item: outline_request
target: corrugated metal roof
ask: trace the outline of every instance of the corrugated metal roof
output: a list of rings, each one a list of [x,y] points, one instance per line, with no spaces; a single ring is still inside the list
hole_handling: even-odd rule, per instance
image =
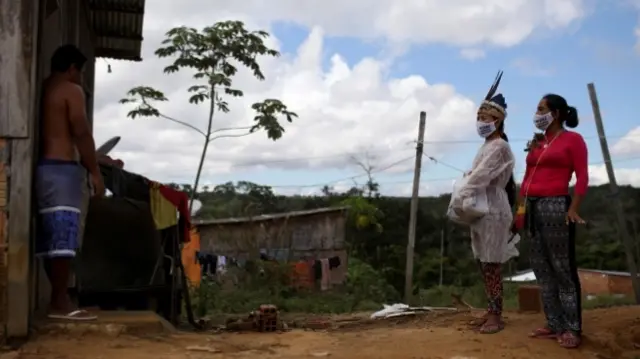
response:
[[[197,226],[204,226],[215,225],[232,224],[263,221],[279,219],[291,217],[295,217],[312,215],[326,213],[344,211],[348,209],[348,207],[331,207],[308,210],[295,211],[283,213],[269,214],[262,215],[251,217],[230,218],[206,220],[197,220],[192,222]]]
[[[145,0],[89,0],[89,7],[92,27],[96,37],[95,57],[101,57],[122,60],[141,61],[141,51],[144,13],[145,7]]]
[[[504,279],[507,281],[515,281],[513,282],[522,281],[529,281],[537,279],[534,274],[532,269],[523,271],[518,272],[512,276]],[[630,277],[630,273],[628,272],[615,271],[594,269],[578,268],[578,272],[589,272],[609,276],[613,276]]]
[[[604,270],[590,269],[586,269],[580,268],[579,271],[590,272],[601,274],[609,276],[615,276],[630,277],[630,273],[628,272],[614,271]]]

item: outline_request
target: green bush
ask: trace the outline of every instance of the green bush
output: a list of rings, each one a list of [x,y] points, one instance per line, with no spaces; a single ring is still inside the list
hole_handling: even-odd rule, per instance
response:
[[[298,313],[343,313],[380,310],[383,304],[397,303],[400,299],[399,293],[370,265],[352,257],[349,262],[345,284],[325,292],[314,290],[295,290],[287,284],[290,266],[269,265],[260,276],[256,276],[233,274],[240,279],[230,288],[211,279],[203,278],[200,286],[192,291],[192,305],[195,316],[200,317],[213,314],[242,314],[255,310],[262,304],[274,304],[283,312]],[[459,295],[465,301],[476,308],[486,308],[486,296],[484,286],[481,282],[469,287],[445,286],[420,289],[412,305],[424,306],[447,307],[452,306],[452,295]],[[603,296],[583,301],[583,307],[587,309],[634,304],[633,298],[621,298],[610,296]],[[517,293],[519,285],[514,283],[504,283],[504,310],[518,310]]]
[[[287,312],[322,313],[344,313],[358,311],[368,311],[380,309],[382,303],[397,299],[398,295],[394,288],[386,282],[371,266],[356,259],[350,259],[345,284],[329,291],[323,292],[308,290],[295,290],[287,284],[290,266],[270,265],[264,269],[263,275],[244,275],[234,274],[241,279],[232,288],[228,289],[216,281],[208,278],[203,278],[199,287],[192,290],[192,305],[195,315],[200,317],[216,313],[223,313],[227,314],[244,313],[257,309],[261,304],[274,304],[281,310]]]

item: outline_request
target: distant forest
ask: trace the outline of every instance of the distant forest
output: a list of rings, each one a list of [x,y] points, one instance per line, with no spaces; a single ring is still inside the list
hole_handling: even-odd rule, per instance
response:
[[[399,291],[403,291],[405,261],[410,205],[410,198],[380,196],[376,182],[371,181],[361,188],[355,187],[343,193],[335,192],[331,187],[323,187],[321,196],[277,196],[270,187],[243,181],[235,183],[226,183],[210,188],[205,187],[196,197],[204,204],[197,217],[202,219],[251,216],[261,214],[276,213],[349,204],[351,219],[348,223],[347,240],[351,256],[369,264],[390,284]],[[441,258],[441,234],[444,234],[444,268],[443,283],[447,285],[468,286],[478,283],[477,266],[472,257],[467,231],[450,223],[444,216],[451,196],[447,194],[436,197],[420,197],[415,252],[415,269],[414,280],[416,287],[427,288],[438,284]],[[608,185],[591,188],[581,207],[580,214],[588,221],[588,225],[579,227],[577,239],[577,255],[578,265],[583,268],[626,271],[625,253],[617,232],[617,223]],[[634,237],[636,257],[640,258],[639,234],[640,226],[640,189],[624,185],[620,190],[627,216],[629,229]],[[520,244],[520,257],[505,266],[505,270],[512,273],[529,268],[528,241],[524,237]],[[190,192],[190,185],[171,185]]]

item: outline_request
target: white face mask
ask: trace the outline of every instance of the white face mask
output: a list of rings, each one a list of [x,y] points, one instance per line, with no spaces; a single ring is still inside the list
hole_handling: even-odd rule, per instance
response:
[[[537,113],[534,117],[534,123],[536,127],[537,128],[542,131],[544,131],[553,123],[554,119],[550,111],[548,113],[541,115],[537,115]]]
[[[486,138],[492,134],[496,131],[496,126],[495,122],[486,123],[486,122],[477,121],[477,131],[480,137]]]

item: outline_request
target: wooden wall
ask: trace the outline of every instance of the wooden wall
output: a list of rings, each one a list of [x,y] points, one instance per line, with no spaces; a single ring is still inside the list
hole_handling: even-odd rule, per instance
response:
[[[2,254],[0,258],[0,326],[6,331],[4,336],[26,336],[29,330],[30,308],[31,222],[31,186],[32,180],[35,107],[33,101],[35,97],[35,82],[37,54],[38,19],[40,0],[0,0],[0,72],[0,139],[2,147],[0,183],[3,187],[3,204],[0,208],[2,243]]]
[[[236,223],[214,224],[197,226],[200,234],[200,251],[240,259],[258,258],[261,249],[266,251],[280,261],[295,261],[302,258],[311,258],[318,259],[339,256],[341,260],[341,265],[336,271],[332,272],[332,282],[336,284],[343,282],[345,278],[348,258],[345,244],[346,226],[346,212],[342,211],[320,213],[265,220],[248,221]]]
[[[295,251],[304,251],[338,249],[343,249],[345,245],[345,229],[346,217],[341,211],[273,219],[209,225],[198,225],[201,238],[201,251],[232,254],[238,252],[253,252],[257,254],[260,249],[289,249]]]

